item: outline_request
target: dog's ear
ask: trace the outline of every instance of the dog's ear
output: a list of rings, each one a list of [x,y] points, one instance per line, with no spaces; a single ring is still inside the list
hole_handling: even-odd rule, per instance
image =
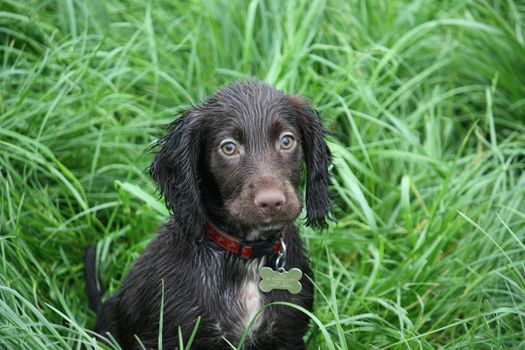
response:
[[[317,112],[309,106],[307,102],[300,96],[288,96],[297,116],[302,133],[302,145],[304,152],[307,173],[306,182],[306,195],[307,225],[322,229],[326,227],[326,219],[331,208],[331,203],[328,185],[329,185],[329,166],[331,162],[331,154],[324,138],[325,133],[319,116]]]
[[[199,164],[201,131],[202,127],[202,115],[196,108],[187,112],[177,119],[170,125],[168,134],[160,139],[156,144],[158,152],[150,168],[150,174],[157,183],[161,193],[164,197],[167,205],[170,210],[177,225],[183,232],[196,234],[203,233],[198,228],[203,226],[203,215],[199,187]],[[198,240],[202,237],[192,237]]]

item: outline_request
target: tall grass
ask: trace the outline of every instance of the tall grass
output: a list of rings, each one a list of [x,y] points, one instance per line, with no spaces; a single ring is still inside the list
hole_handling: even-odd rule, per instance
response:
[[[512,0],[476,1],[300,0],[288,1],[242,0],[148,1],[0,0],[0,349],[100,349],[90,329],[95,319],[84,294],[82,255],[88,242],[99,242],[99,268],[110,293],[117,289],[126,273],[167,214],[145,170],[152,157],[145,151],[177,112],[231,81],[254,78],[265,80],[286,91],[304,93],[319,110],[328,129],[334,132],[329,144],[335,156],[332,184],[335,221],[324,234],[303,228],[315,274],[316,302],[307,342],[310,349],[514,349],[525,348],[525,49],[524,36],[525,4]]]

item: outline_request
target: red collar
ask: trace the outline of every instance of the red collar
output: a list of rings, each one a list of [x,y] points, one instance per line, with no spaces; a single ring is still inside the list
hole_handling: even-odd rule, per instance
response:
[[[267,240],[255,241],[241,241],[234,237],[226,233],[221,231],[208,222],[204,225],[209,238],[215,242],[224,249],[237,254],[246,259],[256,258],[272,254],[277,254],[282,251],[281,238],[284,238],[287,230],[287,225],[280,231],[275,238]]]

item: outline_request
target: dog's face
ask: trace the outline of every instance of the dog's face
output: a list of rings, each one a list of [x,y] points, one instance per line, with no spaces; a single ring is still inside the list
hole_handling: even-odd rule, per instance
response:
[[[228,98],[229,104],[212,102],[210,106],[215,112],[209,114],[205,123],[205,160],[221,198],[229,222],[233,224],[242,231],[251,231],[279,229],[299,215],[302,206],[299,189],[303,157],[302,142],[303,136],[291,103],[286,97],[275,93],[260,94],[257,90],[245,89],[242,95],[236,94]],[[220,95],[215,97],[221,102],[225,97]]]
[[[307,171],[307,195],[306,199],[308,222],[317,226],[322,226],[330,205],[328,193],[328,166],[330,154],[323,138],[323,131],[318,117],[305,101],[295,96],[288,96],[263,83],[240,83],[219,91],[203,104],[191,110],[175,122],[170,133],[160,141],[161,148],[151,168],[152,175],[157,181],[177,222],[184,228],[192,231],[211,213],[236,228],[238,232],[261,231],[278,229],[297,218],[301,210],[302,202],[299,192],[302,165],[305,160]]]

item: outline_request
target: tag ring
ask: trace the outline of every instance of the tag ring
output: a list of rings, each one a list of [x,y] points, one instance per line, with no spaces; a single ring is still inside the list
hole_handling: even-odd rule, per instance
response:
[[[275,264],[276,270],[280,272],[281,273],[285,271],[285,261],[287,250],[286,251],[286,246],[282,237],[280,238],[279,238],[281,246],[281,249],[276,259]]]

